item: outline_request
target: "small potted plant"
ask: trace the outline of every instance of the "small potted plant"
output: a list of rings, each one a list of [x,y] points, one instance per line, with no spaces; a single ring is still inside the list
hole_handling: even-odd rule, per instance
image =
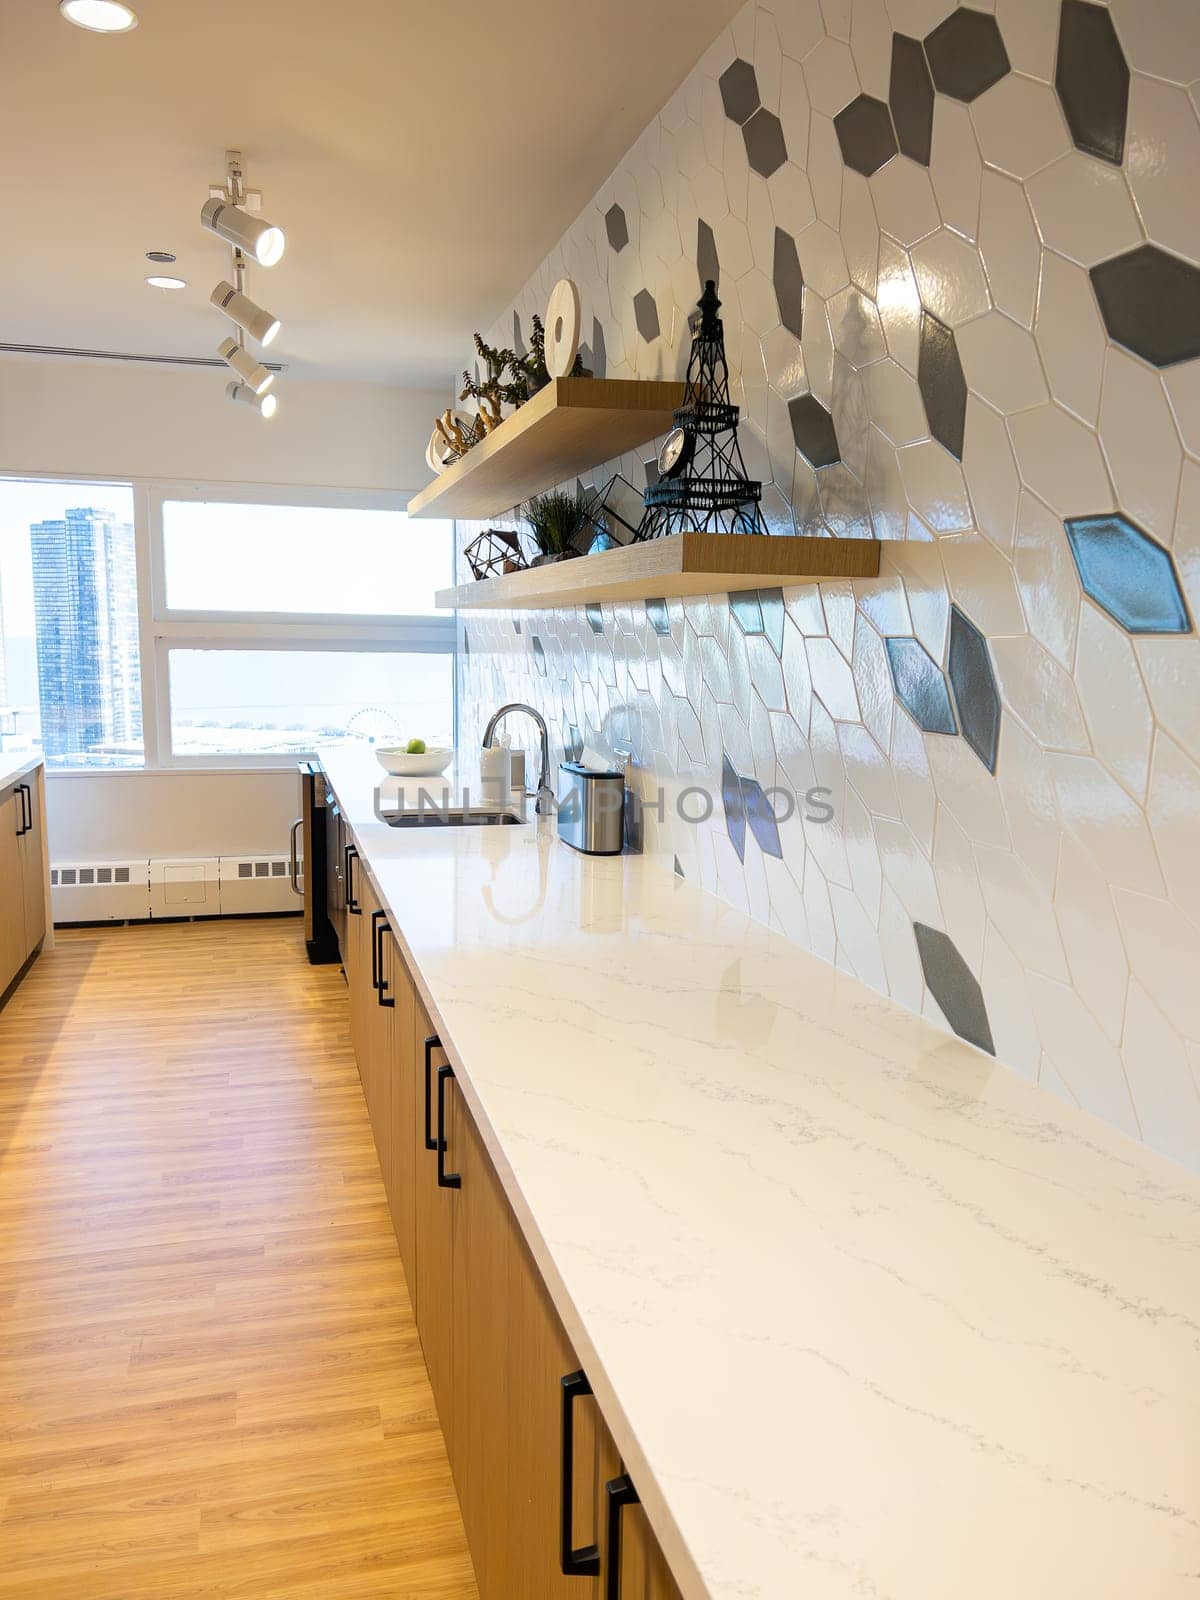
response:
[[[523,509],[523,516],[530,529],[539,553],[530,564],[535,567],[580,555],[578,540],[590,526],[587,496],[574,491],[553,490],[530,500]]]

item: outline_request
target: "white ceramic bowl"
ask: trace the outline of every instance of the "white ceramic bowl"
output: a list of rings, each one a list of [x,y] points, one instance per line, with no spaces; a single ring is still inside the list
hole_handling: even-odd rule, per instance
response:
[[[403,777],[428,777],[441,775],[452,761],[454,752],[451,748],[430,747],[422,754],[410,754],[402,747],[385,747],[375,746],[374,753],[381,766],[391,775]]]

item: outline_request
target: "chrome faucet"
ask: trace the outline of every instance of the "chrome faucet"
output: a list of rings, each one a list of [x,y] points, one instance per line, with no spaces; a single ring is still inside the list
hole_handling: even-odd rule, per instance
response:
[[[549,749],[547,725],[540,713],[533,707],[524,703],[515,702],[506,704],[494,713],[488,722],[483,737],[482,746],[485,750],[492,745],[496,729],[501,720],[512,712],[524,712],[533,720],[539,730],[540,746],[540,769],[535,810],[538,815],[544,814],[543,798],[548,797],[552,806],[555,798],[549,783]]]

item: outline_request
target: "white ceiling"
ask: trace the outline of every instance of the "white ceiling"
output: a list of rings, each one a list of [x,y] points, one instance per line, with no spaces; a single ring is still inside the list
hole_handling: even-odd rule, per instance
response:
[[[741,0],[440,0],[134,0],[141,23],[131,34],[99,37],[65,23],[54,0],[1,0],[0,198],[6,243],[0,262],[0,340],[147,353],[210,355],[227,328],[206,300],[228,268],[228,250],[198,225],[209,182],[221,180],[226,146],[243,150],[248,182],[264,192],[264,213],[287,230],[287,253],[275,269],[252,268],[249,291],[285,321],[273,355],[297,373],[416,385],[443,382],[470,354],[470,332],[489,323],[534,269],[739,5]],[[145,287],[145,250],[174,250],[189,289],[169,294]]]

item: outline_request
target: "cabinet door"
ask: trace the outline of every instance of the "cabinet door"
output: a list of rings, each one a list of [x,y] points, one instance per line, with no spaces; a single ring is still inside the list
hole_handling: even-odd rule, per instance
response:
[[[456,1136],[455,1161],[462,1178],[458,1228],[454,1241],[453,1270],[454,1444],[451,1458],[465,1527],[483,1600],[501,1600],[532,1592],[521,1588],[515,1569],[510,1453],[509,1328],[504,1312],[508,1293],[509,1260],[514,1242],[507,1200],[469,1112],[460,1101],[454,1125]],[[459,1097],[456,1080],[451,1091]]]
[[[606,1574],[605,1600],[611,1595],[614,1600],[681,1600],[681,1596],[640,1503],[621,1503],[623,1496],[618,1492],[616,1506],[610,1506],[606,1521],[610,1521],[610,1531],[606,1533],[604,1562]],[[621,1477],[606,1486],[606,1499],[611,1489],[618,1490],[629,1480]],[[615,1575],[611,1570],[614,1560],[618,1565]]]
[[[40,772],[31,775],[24,785],[27,826],[19,841],[24,902],[24,942],[27,955],[44,939],[46,931],[46,899],[45,868],[43,856],[44,816],[42,801],[43,791]]]
[[[18,834],[23,824],[22,797],[12,788],[0,795],[0,994],[4,991],[24,962],[27,951],[25,924],[25,899],[22,866],[21,843]]]
[[[401,953],[389,931],[381,939],[382,960],[381,971],[392,1006],[384,1009],[383,1074],[388,1078],[386,1128],[377,1138],[389,1206],[410,1292],[415,1308],[416,1280],[415,1232],[415,1164],[427,1154],[417,1136],[417,1059],[414,1048],[415,996]]]
[[[437,1112],[440,1068],[447,1063],[444,1054],[435,1046],[426,1051],[425,1041],[435,1033],[422,1004],[415,1003],[413,1046],[417,1063],[414,1090],[416,1160],[414,1170],[415,1256],[415,1304],[421,1343],[451,1463],[455,1461],[453,1386],[453,1249],[457,1230],[461,1187],[439,1184]],[[442,1078],[442,1166],[448,1178],[455,1173],[462,1145],[457,1130],[461,1103],[450,1082]],[[426,1128],[434,1148],[427,1148]]]
[[[365,1096],[370,1109],[369,1008],[375,997],[371,982],[370,912],[376,907],[360,861],[350,853],[350,868],[358,913],[348,912],[341,952],[349,992],[351,1037]]]
[[[564,1496],[571,1501],[570,1544],[576,1552],[599,1546],[596,1439],[597,1413],[594,1400],[586,1393],[570,1400],[573,1441],[570,1463],[563,1462],[564,1380],[580,1367],[514,1221],[514,1242],[508,1253],[508,1398],[510,1495],[508,1510],[512,1533],[512,1594],[536,1596],[541,1600],[587,1600],[600,1594],[600,1578],[592,1572],[563,1574]],[[569,1481],[564,1481],[564,1466],[569,1466]]]

